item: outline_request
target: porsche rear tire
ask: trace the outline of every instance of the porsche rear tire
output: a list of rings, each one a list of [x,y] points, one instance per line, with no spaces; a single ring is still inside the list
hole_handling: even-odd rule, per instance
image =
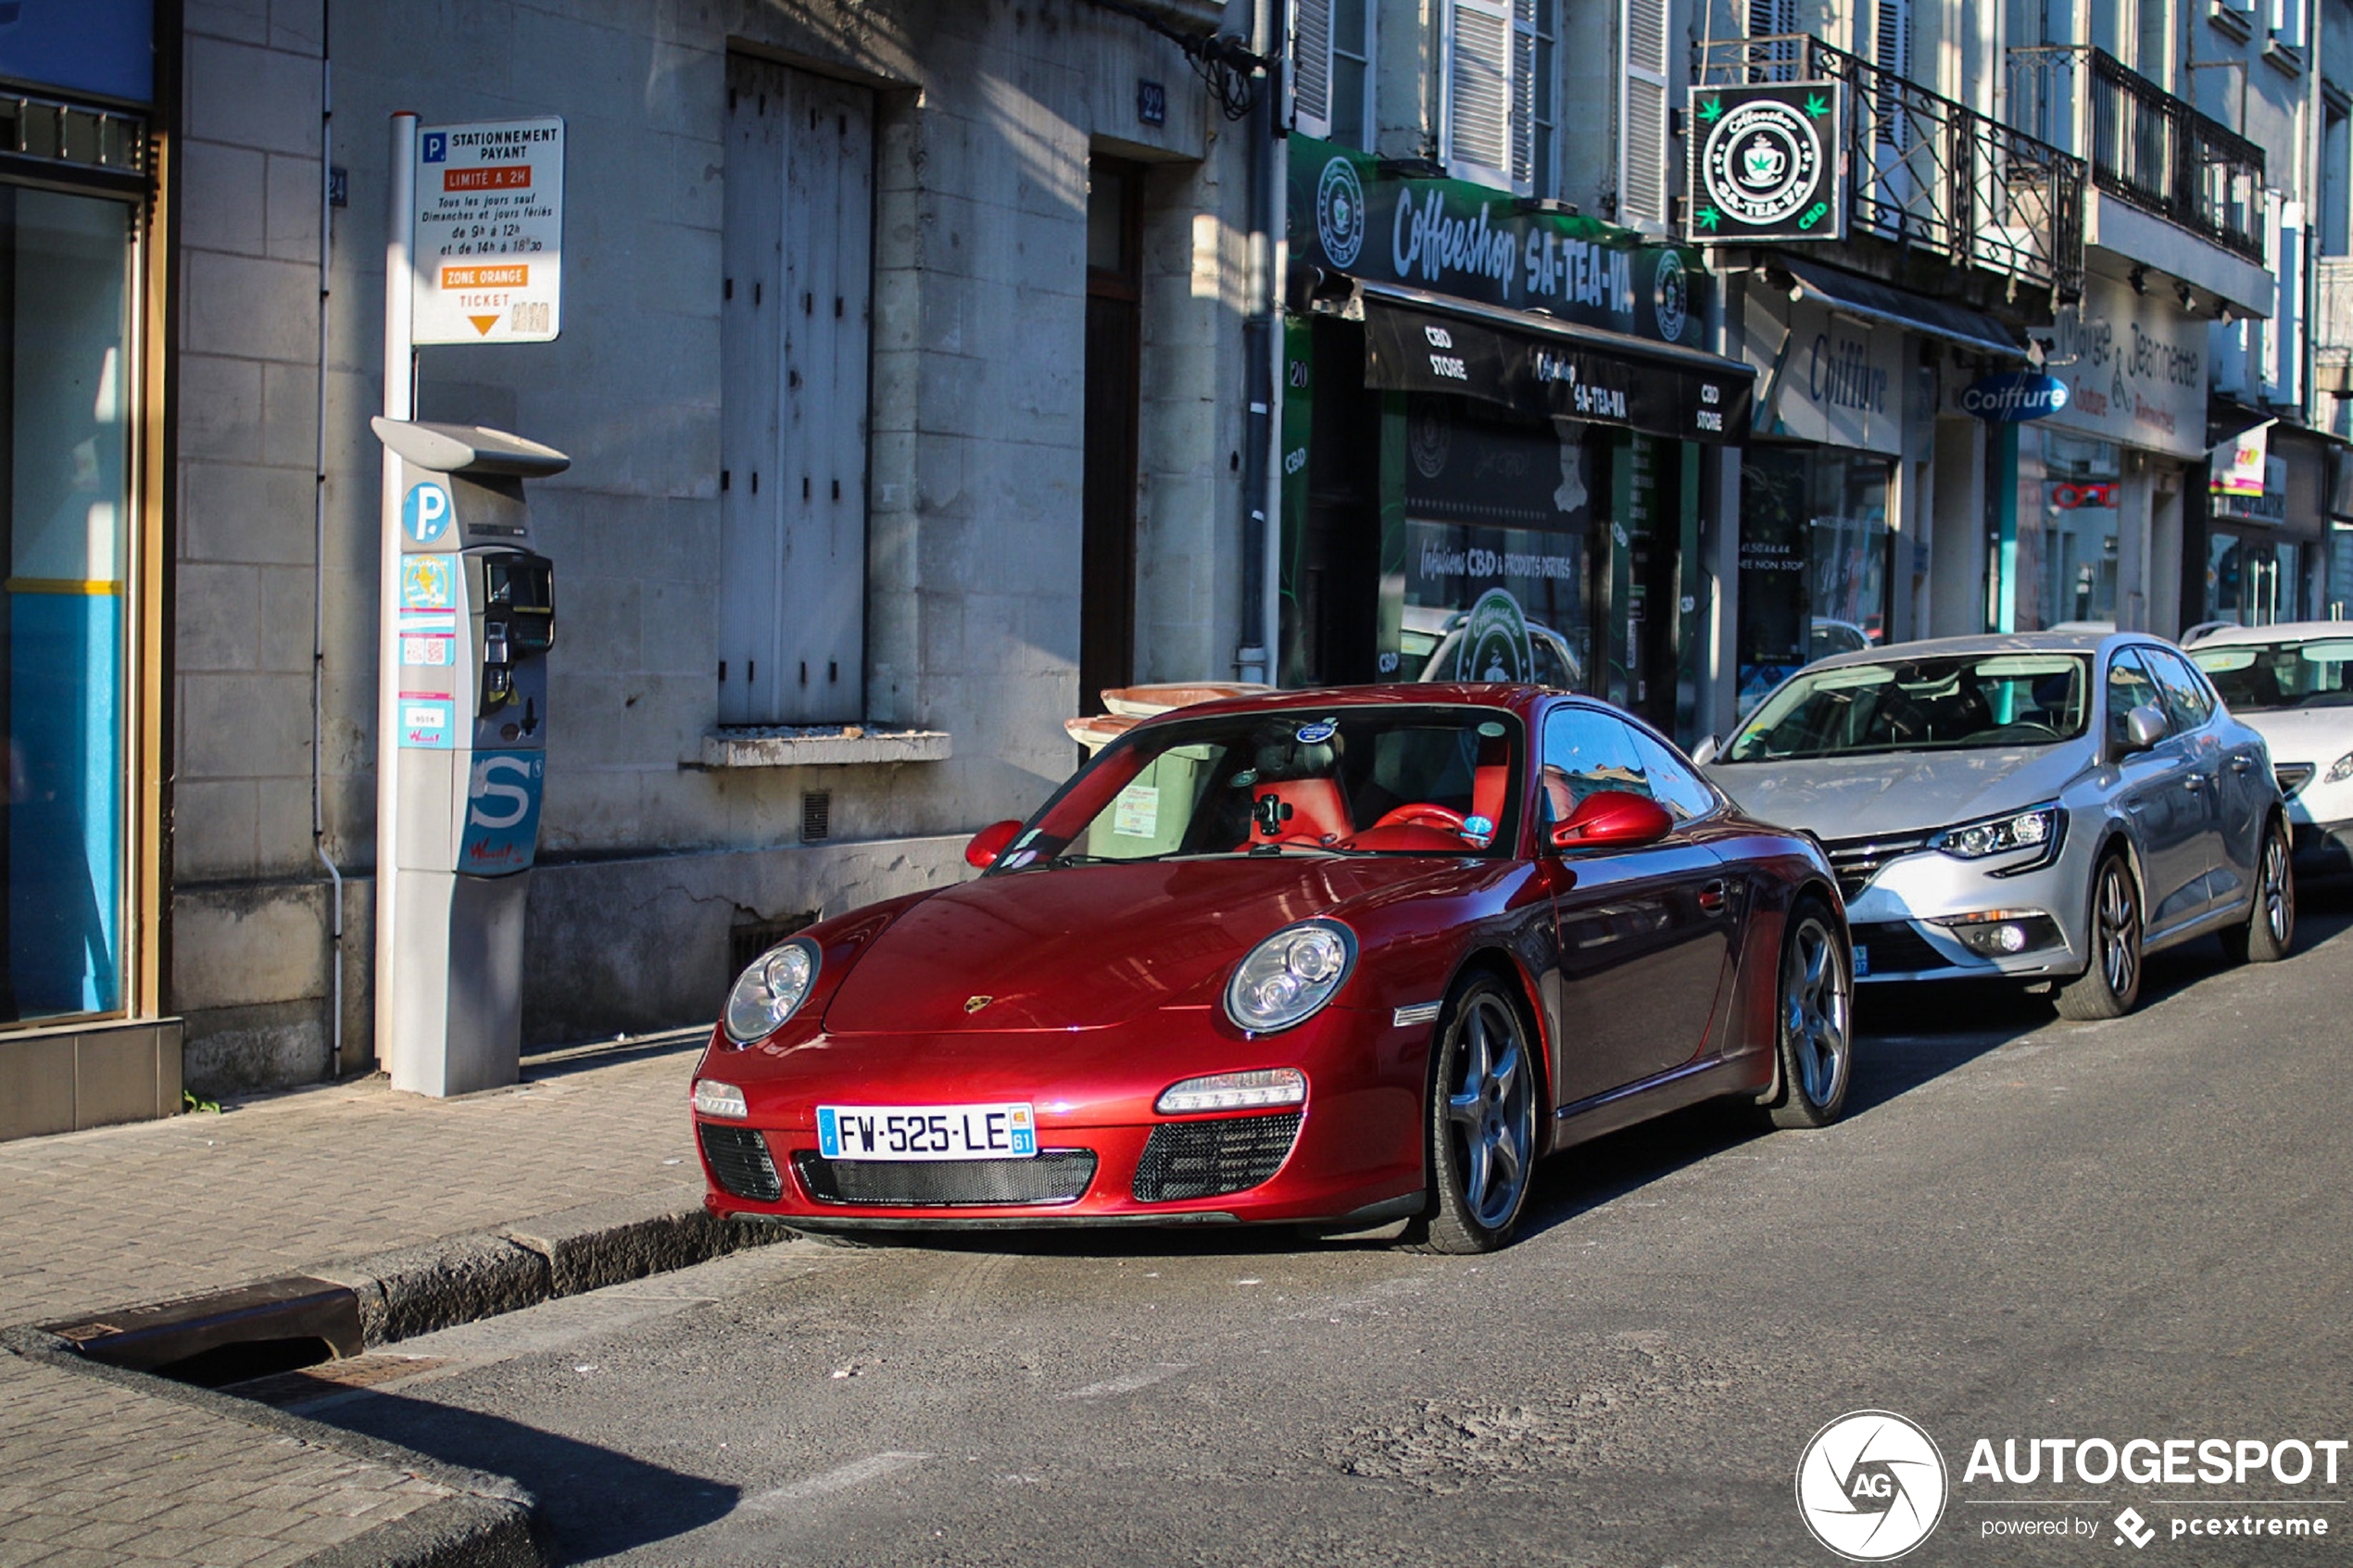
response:
[[[1462,985],[1443,1015],[1433,1053],[1428,1106],[1426,1158],[1431,1190],[1428,1210],[1400,1239],[1418,1251],[1475,1256],[1506,1245],[1525,1209],[1535,1160],[1538,1100],[1532,1031],[1516,996],[1492,974],[1479,974]]]

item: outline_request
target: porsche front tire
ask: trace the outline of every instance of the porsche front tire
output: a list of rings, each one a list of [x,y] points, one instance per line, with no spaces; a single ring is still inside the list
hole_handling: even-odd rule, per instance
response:
[[[1473,1255],[1493,1251],[1508,1242],[1525,1209],[1535,1160],[1538,1104],[1531,1029],[1516,998],[1496,976],[1480,973],[1461,985],[1443,1014],[1433,1050],[1426,1126],[1426,1160],[1432,1192],[1424,1218],[1408,1227],[1403,1243],[1417,1249],[1441,1254]]]

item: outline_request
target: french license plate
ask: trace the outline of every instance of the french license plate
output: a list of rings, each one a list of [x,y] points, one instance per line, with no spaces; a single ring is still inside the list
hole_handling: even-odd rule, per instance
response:
[[[817,1111],[821,1153],[828,1160],[895,1161],[1030,1158],[1038,1154],[1033,1107],[1026,1102],[921,1107],[821,1106]]]
[[[1858,978],[1867,977],[1870,972],[1870,963],[1868,945],[1857,945],[1854,947],[1853,951],[1855,977]]]

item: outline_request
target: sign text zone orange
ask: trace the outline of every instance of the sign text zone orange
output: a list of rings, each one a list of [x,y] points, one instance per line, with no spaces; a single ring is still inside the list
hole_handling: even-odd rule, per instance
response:
[[[445,266],[441,269],[440,285],[443,290],[488,289],[528,286],[528,264],[492,265]]]

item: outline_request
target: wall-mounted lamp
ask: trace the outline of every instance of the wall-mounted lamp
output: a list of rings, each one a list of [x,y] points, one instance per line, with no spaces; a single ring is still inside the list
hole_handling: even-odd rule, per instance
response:
[[[2146,291],[2146,270],[2145,266],[2136,265],[2131,271],[2128,281],[2135,295],[2145,295]]]

